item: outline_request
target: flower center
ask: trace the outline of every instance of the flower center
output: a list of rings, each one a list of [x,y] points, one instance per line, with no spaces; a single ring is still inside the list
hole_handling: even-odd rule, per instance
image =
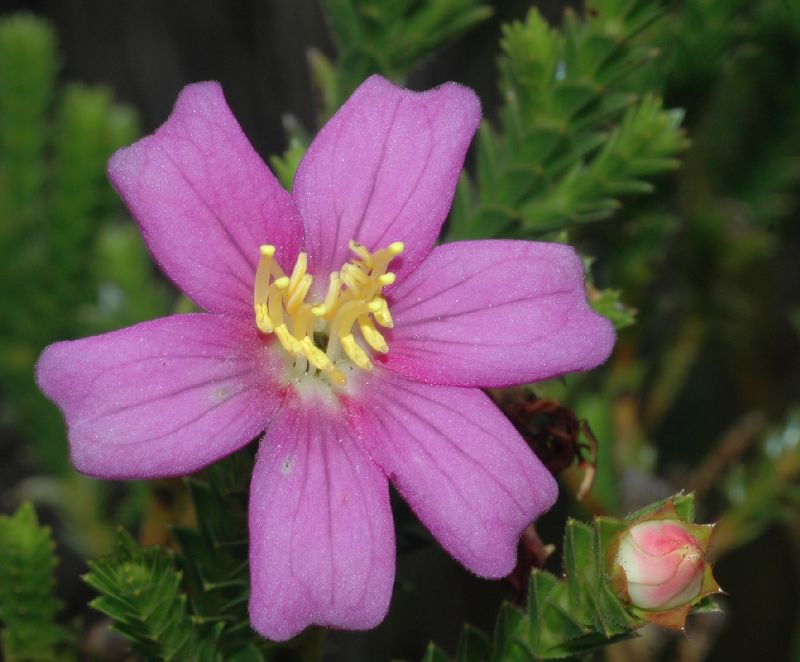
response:
[[[381,353],[388,353],[388,345],[376,325],[390,329],[394,324],[386,301],[381,295],[383,288],[395,282],[395,274],[387,271],[389,262],[404,250],[403,242],[395,242],[373,253],[358,243],[350,240],[349,245],[355,256],[337,272],[331,273],[327,293],[321,302],[306,301],[313,279],[307,271],[307,253],[300,252],[291,274],[287,277],[274,259],[275,246],[262,244],[254,285],[254,308],[257,327],[264,334],[275,334],[284,350],[293,358],[296,373],[319,372],[333,384],[343,386],[346,382],[345,375],[337,364],[345,356],[358,368],[372,370],[373,364],[368,353],[353,333],[356,323],[362,340],[372,349]]]

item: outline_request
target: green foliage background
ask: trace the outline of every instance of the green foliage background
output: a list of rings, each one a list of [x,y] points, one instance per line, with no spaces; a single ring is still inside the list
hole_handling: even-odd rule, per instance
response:
[[[112,82],[97,86],[64,60],[52,21],[26,13],[0,15],[0,429],[4,462],[0,475],[0,526],[0,641],[7,660],[125,659],[127,646],[142,659],[253,660],[380,659],[533,660],[594,654],[598,659],[792,659],[800,654],[800,308],[798,207],[800,160],[800,4],[795,0],[684,0],[588,0],[584,3],[488,3],[475,0],[323,0],[328,38],[309,45],[307,63],[271,59],[271,68],[308,71],[316,107],[284,108],[284,141],[264,155],[287,188],[312,135],[367,75],[375,72],[420,89],[453,78],[479,87],[486,112],[442,240],[500,237],[570,242],[586,257],[589,300],[620,332],[615,354],[603,369],[531,387],[538,397],[559,399],[590,425],[599,443],[596,482],[586,498],[576,501],[580,471],[562,473],[563,499],[538,527],[542,539],[559,547],[544,571],[533,574],[527,601],[505,584],[487,586],[451,565],[401,503],[395,504],[400,559],[394,606],[385,624],[370,634],[327,633],[312,629],[283,647],[261,640],[247,626],[246,502],[252,447],[186,480],[118,484],[87,480],[70,469],[62,420],[32,384],[33,365],[43,346],[56,340],[94,334],[191,307],[155,271],[135,227],[103,176],[107,156],[164,120],[165,113],[147,115],[119,101]],[[619,516],[682,490],[694,490],[699,521],[719,520],[714,546],[725,613],[699,616],[690,621],[689,640],[650,632],[631,638],[641,622],[606,588],[594,516]],[[133,10],[188,20],[168,36],[172,45],[204,23],[225,25],[212,10],[176,6]],[[177,83],[215,76],[235,93],[244,75],[200,68]],[[41,526],[30,499],[53,527]],[[147,62],[147,56],[136,49],[131,62]],[[178,89],[161,94],[167,108]],[[471,53],[490,54],[478,67]],[[416,612],[436,615],[421,623]]]

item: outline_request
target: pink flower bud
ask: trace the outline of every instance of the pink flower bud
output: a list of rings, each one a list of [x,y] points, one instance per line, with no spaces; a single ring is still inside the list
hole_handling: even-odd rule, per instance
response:
[[[704,547],[679,520],[650,520],[633,525],[621,536],[615,560],[625,576],[628,596],[633,606],[649,610],[669,610],[692,601],[700,592],[705,571]]]

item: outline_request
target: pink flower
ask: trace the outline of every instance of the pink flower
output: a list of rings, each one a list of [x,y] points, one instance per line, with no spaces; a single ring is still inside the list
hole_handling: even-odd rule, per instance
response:
[[[633,605],[642,609],[665,611],[692,602],[700,592],[706,570],[705,545],[692,535],[680,521],[660,519],[640,522],[626,531],[620,539],[616,562],[625,575],[627,596]]]
[[[246,140],[216,83],[198,83],[183,90],[168,121],[153,134],[112,156],[108,176],[139,223],[146,243],[164,272],[207,313],[170,316],[92,338],[54,344],[45,350],[36,369],[39,386],[62,409],[68,426],[72,461],[81,472],[104,478],[142,479],[191,473],[240,448],[264,432],[252,480],[250,506],[251,623],[263,636],[284,641],[310,624],[357,629],[375,627],[387,612],[394,576],[394,535],[387,484],[390,479],[444,548],[478,576],[501,577],[514,568],[516,541],[526,525],[552,505],[557,485],[509,423],[478,388],[525,383],[595,366],[608,356],[615,339],[610,324],[586,305],[581,261],[568,246],[517,241],[474,241],[433,247],[450,205],[467,148],[481,117],[475,93],[454,83],[416,94],[374,76],[365,82],[319,133],[298,169],[291,195],[284,191]]]

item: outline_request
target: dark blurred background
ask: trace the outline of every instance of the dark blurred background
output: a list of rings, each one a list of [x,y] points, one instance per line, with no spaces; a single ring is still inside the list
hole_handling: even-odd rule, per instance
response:
[[[192,81],[220,80],[228,101],[249,139],[263,156],[284,150],[287,138],[281,121],[286,112],[295,115],[311,133],[316,129],[315,104],[307,60],[308,49],[318,49],[332,56],[333,46],[320,3],[315,0],[234,0],[229,2],[176,0],[171,1],[105,2],[98,0],[3,1],[2,12],[26,10],[49,18],[57,30],[63,55],[62,75],[65,79],[110,85],[119,99],[133,104],[141,114],[145,131],[149,132],[163,122],[181,88]],[[493,3],[494,16],[411,73],[410,87],[423,90],[452,79],[476,89],[488,114],[498,99],[496,62],[501,24],[524,17],[531,3],[521,0],[507,0]],[[543,14],[556,22],[567,2],[552,0],[535,3]]]

